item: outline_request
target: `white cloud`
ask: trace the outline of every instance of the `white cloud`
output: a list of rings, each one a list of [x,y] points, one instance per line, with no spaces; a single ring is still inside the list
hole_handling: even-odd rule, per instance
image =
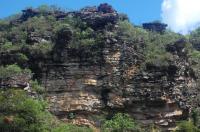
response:
[[[162,20],[163,22],[168,24],[169,28],[174,31],[177,32],[184,34],[186,34],[198,27],[200,26],[200,0],[163,0],[162,7]]]

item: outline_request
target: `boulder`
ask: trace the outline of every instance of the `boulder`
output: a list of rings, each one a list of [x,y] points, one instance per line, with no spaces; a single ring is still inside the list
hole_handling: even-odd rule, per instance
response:
[[[28,19],[28,18],[36,16],[40,14],[38,10],[30,8],[23,10],[22,11],[22,16],[19,18],[23,21],[29,20]]]
[[[150,31],[162,33],[167,29],[165,28],[169,25],[157,22],[153,22],[151,23],[145,23],[143,24],[143,28],[149,30]]]
[[[96,7],[88,7],[84,8],[80,11],[74,12],[75,16],[79,17],[84,21],[90,26],[94,29],[102,28],[109,23],[114,24],[116,24],[119,19],[118,13],[112,8],[113,7],[107,4],[101,4],[100,6]]]
[[[17,88],[22,89],[26,88],[29,84],[30,80],[31,82],[32,75],[24,73],[16,75],[15,75],[1,80],[1,83],[0,88]]]
[[[104,4],[100,4],[98,7],[98,11],[100,12],[107,13],[115,13],[116,12],[112,7],[112,6],[106,3],[102,3]]]

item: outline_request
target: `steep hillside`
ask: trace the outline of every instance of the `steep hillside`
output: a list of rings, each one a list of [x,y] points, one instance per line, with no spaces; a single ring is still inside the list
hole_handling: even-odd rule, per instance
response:
[[[0,88],[5,91],[9,89],[25,89],[33,98],[45,98],[49,104],[48,110],[62,121],[79,125],[85,125],[91,127],[101,128],[106,119],[111,119],[116,113],[127,113],[140,124],[143,129],[147,128],[153,125],[160,128],[162,131],[173,130],[177,126],[177,122],[184,120],[194,119],[194,113],[198,115],[199,105],[199,64],[200,60],[199,42],[200,34],[198,30],[194,31],[190,35],[185,36],[166,30],[167,25],[158,22],[146,23],[142,26],[136,26],[130,23],[127,16],[119,13],[108,4],[102,4],[97,7],[88,7],[84,8],[79,11],[63,11],[59,8],[42,6],[36,9],[29,8],[22,11],[22,14],[0,21],[0,82]],[[37,80],[42,87],[34,89],[34,86],[31,80]],[[20,70],[12,69],[14,64],[22,69]]]

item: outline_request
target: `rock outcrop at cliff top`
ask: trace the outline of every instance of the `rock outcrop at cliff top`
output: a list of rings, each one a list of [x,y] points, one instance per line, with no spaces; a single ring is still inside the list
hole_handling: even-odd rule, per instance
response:
[[[33,17],[39,15],[39,11],[35,10],[31,8],[29,8],[27,9],[22,11],[23,13],[21,17],[19,18],[23,21],[25,21],[29,19],[27,18]]]
[[[162,33],[166,30],[167,24],[160,23],[158,22],[154,22],[150,23],[145,23],[143,24],[143,28],[149,30],[149,31],[153,31]]]
[[[119,18],[118,19],[118,14],[110,5],[106,4],[101,4],[100,6],[96,7],[97,6],[91,7],[87,7],[82,9],[81,11],[75,12],[75,16],[78,16],[79,17],[84,21],[90,26],[95,29],[103,27],[109,23],[112,24],[116,24]]]
[[[42,15],[51,15],[55,16],[58,20],[61,20],[68,16],[73,16],[78,17],[82,20],[84,21],[90,26],[95,29],[104,27],[106,25],[109,23],[112,24],[116,24],[118,20],[119,19],[118,14],[111,6],[106,3],[104,4],[100,4],[97,8],[96,6],[92,7],[88,7],[84,8],[79,11],[66,12],[60,11],[51,12],[47,12],[44,14]],[[39,10],[30,8],[29,8],[25,10],[24,9],[22,15],[19,19],[18,21],[22,22],[28,20],[28,18],[29,18],[40,15],[40,14]]]

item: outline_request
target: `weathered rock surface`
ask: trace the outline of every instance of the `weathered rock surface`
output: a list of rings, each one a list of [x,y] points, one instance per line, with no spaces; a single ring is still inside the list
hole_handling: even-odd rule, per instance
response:
[[[33,17],[39,15],[39,11],[31,8],[29,8],[27,9],[22,11],[23,13],[20,19],[23,21],[26,21],[28,18]]]
[[[142,66],[144,59],[143,54],[137,47],[143,48],[144,43],[125,42],[118,36],[113,37],[110,29],[103,28],[110,23],[113,29],[118,27],[117,22],[119,19],[119,15],[109,4],[101,4],[100,6],[83,8],[81,11],[69,12],[68,13],[59,11],[53,13],[58,20],[63,19],[67,16],[74,16],[81,19],[90,27],[101,32],[105,35],[102,45],[81,46],[78,48],[69,48],[73,33],[68,26],[59,31],[55,41],[55,45],[52,52],[48,57],[40,56],[32,56],[30,64],[32,69],[45,88],[47,93],[47,98],[50,103],[50,111],[56,115],[61,119],[65,121],[71,121],[78,124],[99,126],[100,122],[95,118],[106,113],[108,116],[118,112],[126,112],[144,125],[155,124],[166,130],[173,129],[177,120],[187,119],[192,105],[196,106],[200,105],[198,100],[195,102],[190,100],[197,95],[195,75],[189,64],[187,57],[187,53],[185,49],[187,43],[183,38],[175,43],[166,45],[166,51],[172,53],[173,59],[167,66],[147,64]],[[162,33],[164,32],[167,25],[158,23],[148,23],[143,25],[145,29]],[[48,40],[48,38],[39,36],[32,31],[28,34],[27,43],[39,43]],[[38,11],[26,9],[20,19],[25,20],[38,14]],[[15,86],[21,83],[19,76],[13,83],[10,79],[11,86]],[[0,63],[4,64],[8,56],[1,55]],[[74,116],[72,121],[68,116],[72,113]],[[23,79],[23,83],[29,81]],[[24,48],[24,53],[28,52]],[[15,62],[10,59],[11,63]],[[9,84],[5,82],[3,84]]]
[[[143,24],[143,28],[149,30],[149,31],[153,31],[157,32],[162,33],[166,30],[167,24],[165,24],[157,22],[153,22],[151,23],[145,23]]]
[[[5,78],[0,78],[0,88],[17,88],[21,89],[26,88],[29,84],[31,80],[32,76],[31,74],[23,73],[21,74],[20,74],[12,76]]]
[[[108,24],[108,23],[112,24],[116,24],[118,19],[119,19],[118,14],[110,5],[106,4],[102,4],[98,7],[94,6],[95,7],[91,7],[83,8],[80,12],[78,11],[79,12],[74,12],[74,15],[81,18],[84,21],[90,26],[95,29],[101,28]]]
[[[111,113],[122,111],[127,112],[145,125],[148,125],[153,123],[163,128],[163,130],[171,129],[174,127],[177,120],[188,118],[191,104],[188,100],[189,97],[195,93],[189,90],[195,87],[195,78],[184,55],[185,54],[184,45],[185,41],[181,40],[173,45],[169,45],[166,47],[169,52],[173,52],[174,60],[170,65],[164,66],[146,65],[146,69],[141,69],[142,59],[143,59],[141,53],[134,48],[134,44],[130,46],[126,45],[126,46],[119,44],[118,41],[114,41],[108,40],[103,47],[98,47],[102,50],[101,62],[97,63],[91,63],[91,59],[95,61],[96,56],[87,57],[75,55],[74,52],[79,54],[80,50],[70,49],[61,50],[65,53],[63,61],[59,63],[52,62],[46,65],[45,71],[43,71],[43,77],[42,81],[48,94],[47,97],[51,105],[50,110],[63,120],[67,119],[69,113],[74,113],[76,117],[80,117],[91,120],[92,123],[96,121],[89,118],[92,115],[98,115],[104,111]],[[181,43],[183,47],[178,47]]]

